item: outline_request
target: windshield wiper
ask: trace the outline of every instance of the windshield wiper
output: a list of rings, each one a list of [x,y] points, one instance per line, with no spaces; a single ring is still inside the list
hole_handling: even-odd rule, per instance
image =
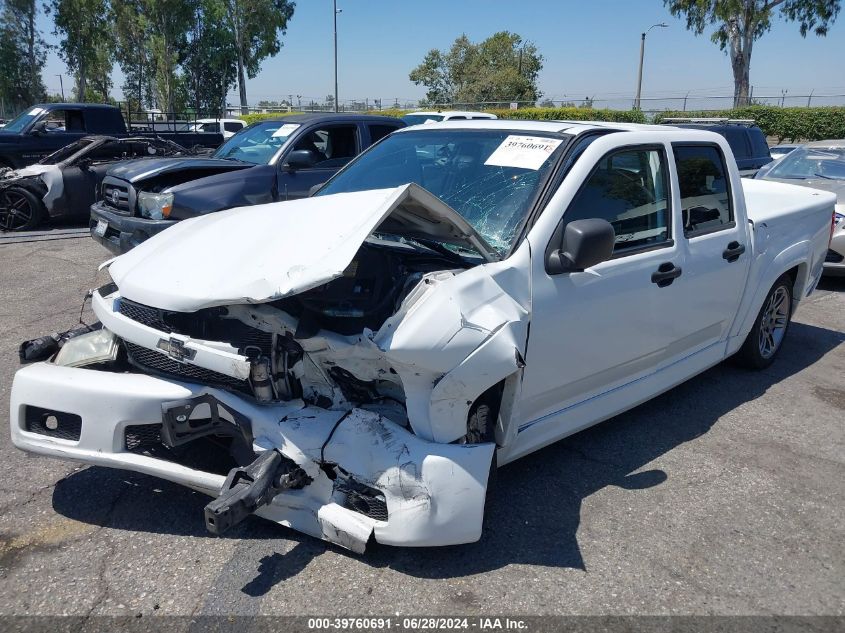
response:
[[[447,248],[442,244],[436,241],[417,237],[407,237],[403,236],[403,239],[415,242],[442,255],[450,261],[463,267],[469,267],[472,265],[465,260],[462,256]]]
[[[814,176],[817,177],[825,179],[836,180],[836,179],[829,176],[823,175],[819,173],[814,173]]]

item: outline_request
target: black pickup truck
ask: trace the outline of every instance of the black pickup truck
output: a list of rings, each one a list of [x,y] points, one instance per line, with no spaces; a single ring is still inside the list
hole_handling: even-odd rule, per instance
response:
[[[20,168],[35,163],[44,157],[86,136],[93,135],[106,135],[112,137],[130,136],[121,110],[115,106],[99,104],[52,103],[36,105],[28,109],[0,129],[0,167]],[[175,141],[184,147],[201,146],[214,148],[222,144],[223,138],[220,133],[174,132],[152,132],[132,131],[131,136],[154,136],[162,139]]]
[[[92,207],[90,224],[92,237],[114,253],[121,254],[178,221],[231,208],[307,197],[312,189],[326,181],[362,151],[406,124],[398,118],[361,114],[301,114],[256,123],[242,130],[229,139],[210,157],[186,157],[153,159],[123,163],[110,169],[103,180],[101,195]]]

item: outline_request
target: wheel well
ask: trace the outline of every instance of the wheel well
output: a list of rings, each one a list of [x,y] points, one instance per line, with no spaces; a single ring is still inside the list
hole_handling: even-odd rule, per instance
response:
[[[803,264],[799,264],[788,270],[783,274],[789,275],[791,280],[793,300],[794,302],[796,297],[800,297],[803,293],[801,291],[802,289],[798,287],[799,272],[801,272],[802,267],[806,266]]]

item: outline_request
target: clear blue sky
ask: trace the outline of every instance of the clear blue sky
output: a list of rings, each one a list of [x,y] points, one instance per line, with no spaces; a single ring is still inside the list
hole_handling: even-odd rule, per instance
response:
[[[510,30],[535,43],[546,59],[539,83],[545,97],[560,100],[596,95],[600,98],[631,98],[635,89],[640,33],[653,24],[666,21],[670,28],[652,30],[647,37],[643,97],[655,97],[682,94],[733,94],[729,60],[705,34],[697,37],[665,9],[662,0],[418,0],[411,2],[391,0],[338,0],[339,78],[340,100],[382,98],[385,105],[397,96],[401,101],[419,99],[426,90],[408,81],[408,74],[430,48],[446,48],[463,32],[476,42],[499,30]],[[778,94],[785,88],[792,94],[845,93],[845,14],[824,37],[801,38],[796,24],[777,21],[771,31],[755,44],[750,77],[755,95]],[[299,0],[279,55],[264,62],[261,74],[247,84],[250,103],[265,99],[279,100],[290,94],[321,100],[333,91],[331,0]],[[58,91],[57,73],[65,73],[66,92],[70,82],[64,64],[51,52],[44,75],[48,89]],[[41,16],[42,33],[53,42],[51,23]],[[115,69],[115,94],[120,95],[121,74]],[[230,94],[230,102],[237,101],[235,89]]]

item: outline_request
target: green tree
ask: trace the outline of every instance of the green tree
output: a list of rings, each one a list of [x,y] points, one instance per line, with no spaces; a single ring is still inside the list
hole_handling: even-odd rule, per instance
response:
[[[113,36],[109,28],[109,6],[107,0],[51,0],[45,9],[53,15],[55,35],[60,37],[58,51],[61,58],[75,77],[75,98],[83,102],[91,96],[89,89],[89,80],[100,87],[102,100],[108,100],[108,91],[111,86],[110,76],[112,67]]]
[[[477,44],[472,42],[464,34],[457,38],[448,51],[432,50],[427,53],[421,64],[411,71],[409,77],[415,84],[427,86],[426,100],[431,103],[438,104],[455,102],[466,103],[528,101],[536,101],[541,95],[537,85],[538,74],[543,65],[543,58],[533,43],[523,41],[518,34],[502,31]]]
[[[195,15],[192,27],[188,35],[188,41],[181,64],[187,78],[187,86],[189,102],[197,111],[214,112],[225,110],[226,94],[235,81],[236,70],[233,61],[235,57],[234,45],[229,37],[224,22],[226,6],[223,0],[201,0],[195,4]]]
[[[674,16],[684,16],[688,29],[700,34],[710,25],[715,25],[716,29],[710,39],[729,53],[734,79],[734,107],[740,107],[748,104],[749,94],[750,61],[754,42],[771,29],[772,19],[778,14],[788,21],[798,22],[802,37],[811,32],[823,37],[841,9],[841,0],[663,0]]]
[[[45,95],[45,88],[42,81],[41,74],[44,64],[45,43],[36,27],[37,7],[34,0],[3,0],[0,4],[0,70],[0,109],[4,114],[7,108],[12,112],[42,100]]]
[[[246,87],[246,78],[254,78],[260,70],[262,62],[268,57],[274,57],[282,48],[281,37],[285,34],[288,22],[293,16],[295,3],[289,0],[223,0],[225,4],[225,25],[234,48],[237,77],[242,113],[248,113],[248,105]]]
[[[124,75],[123,93],[132,113],[144,111],[146,105],[151,105],[154,101],[152,58],[147,42],[149,24],[144,15],[144,0],[123,0],[111,3],[111,20],[114,26],[115,57]]]

